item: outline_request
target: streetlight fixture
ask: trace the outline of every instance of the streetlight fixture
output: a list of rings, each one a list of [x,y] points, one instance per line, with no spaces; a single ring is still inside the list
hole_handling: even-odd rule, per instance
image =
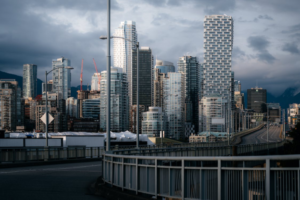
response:
[[[136,46],[137,52],[137,92],[136,101],[137,106],[136,111],[136,147],[138,150],[139,146],[139,42],[135,42],[129,39],[127,39],[123,37],[113,36],[109,37],[105,36],[100,36],[99,39],[104,40],[111,41],[107,39],[109,38],[111,39],[115,38],[119,39],[123,39],[130,42],[134,45]],[[108,103],[107,106],[110,106]],[[110,82],[110,78],[109,81],[107,82]],[[109,67],[108,65],[107,67]],[[107,151],[109,151],[108,149]],[[109,95],[110,97],[110,94]]]
[[[47,77],[53,70],[60,69],[62,68],[71,70],[75,68],[71,67],[67,66],[69,67],[58,67],[54,68],[50,71],[49,72],[45,71],[45,99],[46,97],[45,102],[45,107],[46,113],[45,111],[46,116],[45,133],[46,142],[45,147],[46,152],[48,152],[49,154],[48,148],[49,150],[48,141],[48,119],[49,121],[48,116],[48,99],[47,92],[48,94],[47,88],[48,84]],[[46,158],[45,160],[47,160]]]

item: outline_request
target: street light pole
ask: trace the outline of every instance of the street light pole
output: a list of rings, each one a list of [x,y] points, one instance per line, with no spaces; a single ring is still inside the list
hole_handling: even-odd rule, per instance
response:
[[[137,122],[136,129],[137,127],[136,132],[136,147],[139,148],[139,42],[136,43],[137,53],[137,97],[136,97],[137,102],[136,117],[137,115],[136,124]]]
[[[107,0],[107,38],[107,89],[106,87],[107,95],[107,106],[106,125],[106,151],[110,151],[110,112],[111,107],[110,106],[111,102],[110,100],[110,96],[111,90],[110,92],[111,76],[111,70],[110,63],[111,59],[110,52],[110,14],[110,0]]]
[[[46,143],[45,147],[48,148],[48,105],[47,90],[47,76],[48,74],[46,70],[45,75],[45,94],[46,92],[45,96],[46,100],[45,101],[45,107],[46,113],[45,111],[46,115],[46,121],[45,130],[46,128],[45,133]]]

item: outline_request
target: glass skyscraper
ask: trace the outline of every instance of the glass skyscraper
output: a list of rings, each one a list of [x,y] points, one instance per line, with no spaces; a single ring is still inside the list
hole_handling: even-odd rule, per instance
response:
[[[131,21],[123,21],[115,31],[113,36],[117,38],[113,38],[113,49],[114,53],[113,58],[113,66],[116,67],[122,68],[123,72],[126,73],[128,82],[129,101],[129,105],[133,105],[132,102],[132,81],[131,83],[132,77],[132,68],[131,70],[132,64],[132,50],[135,50],[136,48],[135,44],[137,43],[138,39],[136,30],[136,26],[135,22]]]
[[[122,72],[122,68],[116,68],[112,67],[111,70],[111,131],[116,132],[124,131],[128,130],[129,126],[129,114],[128,93],[128,86],[126,74]],[[101,74],[100,91],[101,89],[100,106],[100,129],[106,130],[106,118],[107,98],[106,89],[107,75],[107,71],[102,71]]]
[[[156,62],[155,69],[159,69],[160,74],[161,73],[164,73],[166,76],[168,72],[175,72],[175,68],[173,63],[171,62],[160,60],[156,60]]]
[[[37,65],[33,64],[24,64],[23,67],[23,98],[27,99],[28,98],[35,98],[37,94]]]
[[[178,72],[182,74],[182,85],[183,89],[182,92],[182,96],[184,103],[184,108],[183,106],[184,112],[185,132],[185,136],[187,137],[198,132],[199,118],[198,120],[199,112],[198,108],[199,104],[199,69],[200,69],[198,60],[196,57],[190,56],[184,56],[179,59],[178,64]]]
[[[164,119],[168,122],[167,125],[167,129],[168,129],[166,137],[171,138],[178,139],[176,140],[184,138],[183,131],[184,131],[183,126],[183,116],[182,109],[184,106],[184,102],[182,96],[182,74],[180,73],[173,72],[169,72],[167,76],[167,78],[164,78],[163,83],[163,101],[164,107],[163,111],[165,115]]]
[[[170,72],[175,72],[175,68],[173,64],[173,63],[166,61],[160,60],[156,60],[156,64],[153,71],[153,103],[152,103],[154,107],[161,107],[163,110],[163,81],[166,76],[167,78],[167,73]]]
[[[82,106],[82,112],[83,118],[92,118],[99,119],[100,113],[100,100],[99,98],[97,99],[85,99],[81,101],[83,101]]]
[[[145,106],[145,108],[146,112],[151,105],[152,105],[153,77],[152,75],[153,71],[153,61],[152,50],[148,47],[141,47],[139,50],[139,104]],[[132,57],[132,75],[131,79],[132,93],[131,92],[132,105],[136,105],[137,91],[137,54],[136,50],[133,50]]]
[[[58,94],[58,99],[66,99],[71,96],[71,73],[70,69],[66,69],[65,67],[69,67],[71,62],[70,61],[70,60],[63,57],[62,57],[52,61],[52,68],[54,69],[52,73],[53,82],[52,91]]]

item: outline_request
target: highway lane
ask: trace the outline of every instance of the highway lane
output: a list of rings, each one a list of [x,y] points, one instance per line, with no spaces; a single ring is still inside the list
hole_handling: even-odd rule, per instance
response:
[[[241,146],[243,144],[254,144],[263,143],[267,143],[267,128],[264,128],[260,130],[246,136],[242,138]],[[281,141],[280,136],[279,138],[280,132],[280,127],[276,126],[269,126],[269,142],[277,142]]]
[[[102,161],[97,161],[95,162],[90,162],[66,164],[47,165],[41,166],[12,168],[0,169],[0,199],[3,200],[9,199],[10,200],[18,199],[45,200],[59,199],[86,200],[105,199],[89,194],[87,189],[91,183],[97,179],[101,174],[101,169]]]

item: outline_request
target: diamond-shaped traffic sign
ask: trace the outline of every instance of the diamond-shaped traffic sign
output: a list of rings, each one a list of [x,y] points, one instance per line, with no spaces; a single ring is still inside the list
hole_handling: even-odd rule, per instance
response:
[[[54,119],[50,113],[48,113],[48,124],[50,124]],[[46,123],[46,112],[40,119],[42,120],[45,125]]]

